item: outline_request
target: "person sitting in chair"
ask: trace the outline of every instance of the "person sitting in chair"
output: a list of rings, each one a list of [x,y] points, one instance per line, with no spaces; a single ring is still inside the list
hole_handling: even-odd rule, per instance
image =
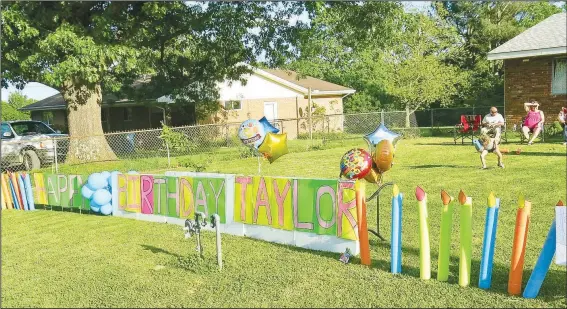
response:
[[[494,133],[494,138],[499,145],[500,142],[500,138],[502,127],[504,124],[504,119],[502,115],[498,111],[496,107],[490,107],[490,113],[484,116],[482,123],[481,134]]]
[[[567,107],[563,107],[559,113],[558,118],[559,121],[561,126],[563,127],[563,133],[564,141],[563,145],[567,145],[567,123],[566,125],[567,119]]]
[[[539,103],[533,99],[532,102],[528,102],[524,103],[524,107],[527,112],[527,115],[522,126],[522,131],[524,136],[528,141],[528,145],[532,145],[535,138],[537,138],[543,127],[544,121],[544,115],[543,111],[539,110]],[[531,139],[529,137],[529,132],[533,132]]]

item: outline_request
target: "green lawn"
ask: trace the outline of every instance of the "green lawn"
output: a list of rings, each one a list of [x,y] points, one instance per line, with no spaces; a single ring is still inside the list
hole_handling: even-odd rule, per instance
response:
[[[34,212],[2,211],[2,307],[282,307],[566,307],[566,269],[553,263],[537,299],[531,300],[506,295],[518,194],[522,194],[533,203],[525,259],[524,286],[528,279],[554,216],[554,206],[559,199],[566,201],[566,148],[559,143],[537,143],[531,146],[508,143],[503,148],[522,149],[521,155],[509,154],[504,157],[505,169],[496,168],[496,155],[487,155],[488,170],[480,170],[480,160],[472,145],[454,145],[451,138],[420,138],[400,141],[397,145],[394,167],[385,175],[385,181],[397,183],[403,195],[402,275],[391,275],[389,241],[383,243],[370,234],[372,267],[361,266],[356,257],[346,266],[338,261],[339,254],[318,252],[223,234],[224,271],[217,272],[213,233],[204,233],[205,261],[198,260],[194,239],[185,240],[180,226],[67,212],[42,210]],[[453,217],[451,274],[448,282],[437,282],[436,277],[441,205],[440,194],[442,188],[456,198],[460,189],[473,198],[473,249],[471,287],[462,288],[458,285],[459,219],[458,202]],[[271,164],[262,162],[261,174],[270,175],[337,178],[339,158],[351,147],[367,147],[361,139],[341,142],[327,149],[297,152],[293,151]],[[501,199],[501,204],[491,290],[477,289],[487,197],[491,190]],[[432,280],[419,280],[419,248],[417,206],[414,191],[417,184],[427,191],[431,246]],[[226,155],[191,158],[206,163],[205,171],[257,175],[257,159],[232,159]],[[167,165],[157,165],[161,159],[143,163],[132,162],[126,167],[101,163],[82,167],[89,170],[136,169],[141,172],[167,169]],[[390,235],[390,203],[391,191],[389,187],[382,192],[380,216],[383,220],[379,230],[388,240]],[[369,205],[368,228],[375,228],[376,205],[374,201]],[[367,195],[371,194],[376,188],[367,184]]]

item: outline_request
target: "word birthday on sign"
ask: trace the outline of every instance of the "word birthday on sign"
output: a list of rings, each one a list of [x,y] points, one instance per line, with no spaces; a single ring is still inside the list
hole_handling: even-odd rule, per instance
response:
[[[225,179],[219,178],[193,177],[178,177],[146,175],[117,174],[117,186],[112,185],[112,190],[117,192],[117,206],[120,210],[145,214],[152,214],[184,219],[193,217],[196,211],[204,213],[207,217],[215,213],[219,215],[222,223],[226,222],[225,210],[226,206],[225,194],[226,186]]]
[[[340,182],[336,180],[301,179],[253,176],[236,176],[235,181],[234,208],[234,222],[240,222],[246,224],[260,225],[285,230],[290,230],[334,236],[345,239],[357,240],[356,227],[357,227],[354,182]]]

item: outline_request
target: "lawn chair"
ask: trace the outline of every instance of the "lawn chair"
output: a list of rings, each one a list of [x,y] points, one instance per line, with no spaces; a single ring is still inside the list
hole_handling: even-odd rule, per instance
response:
[[[503,142],[507,142],[507,135],[506,130],[507,132],[506,120],[504,120],[504,124],[501,127],[500,144]],[[493,130],[490,130],[487,134],[489,137],[494,138],[495,138],[496,134]]]
[[[522,128],[526,117],[523,117],[521,121],[516,127],[519,133],[520,137],[520,144],[522,144],[527,143],[527,142],[524,135],[523,136]],[[541,142],[545,142],[545,122],[544,125],[543,125],[540,133],[536,139],[537,140],[538,138]],[[532,134],[533,134],[533,130],[530,130],[529,133]]]
[[[458,139],[460,138],[463,145],[465,138],[470,139],[472,144],[474,133],[475,132],[479,131],[481,120],[481,115],[461,115],[460,122],[459,124],[455,125],[454,134],[454,143],[456,144]]]

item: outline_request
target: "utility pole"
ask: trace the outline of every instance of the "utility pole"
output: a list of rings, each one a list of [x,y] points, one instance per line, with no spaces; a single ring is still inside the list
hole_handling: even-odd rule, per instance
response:
[[[312,90],[310,86],[308,89],[308,104],[309,130],[309,135],[311,142],[311,144],[313,144],[312,133],[312,101],[311,96]]]

